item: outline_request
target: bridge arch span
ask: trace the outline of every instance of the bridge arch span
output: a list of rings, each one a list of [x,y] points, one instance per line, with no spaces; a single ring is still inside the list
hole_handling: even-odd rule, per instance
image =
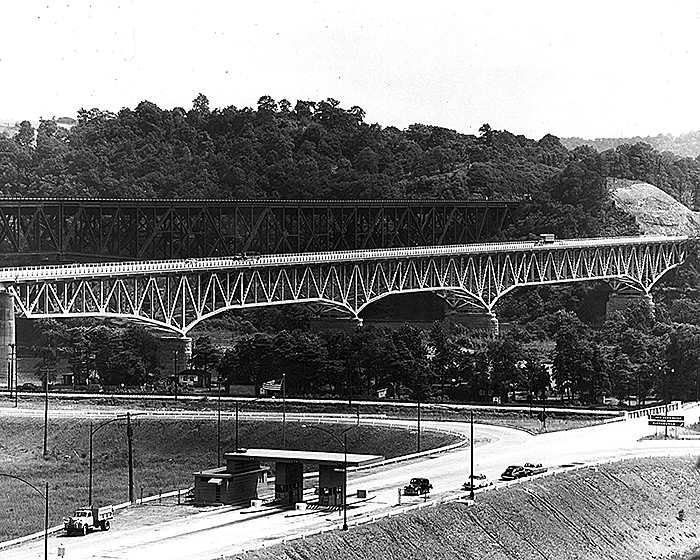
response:
[[[491,313],[496,302],[517,287],[594,280],[612,281],[640,287],[646,293],[669,270],[684,261],[687,237],[638,237],[634,238],[604,238],[558,241],[552,243],[524,242],[276,255],[247,258],[217,258],[0,269],[0,282],[14,298],[15,312],[26,317],[132,317],[183,335],[203,320],[229,309],[298,303],[330,308],[356,318],[370,304],[395,293],[434,292],[454,301],[461,300]]]

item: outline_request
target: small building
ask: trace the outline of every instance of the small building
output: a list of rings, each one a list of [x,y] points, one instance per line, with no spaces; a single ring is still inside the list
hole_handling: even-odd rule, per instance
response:
[[[206,470],[194,473],[194,502],[199,505],[214,504],[248,505],[251,500],[258,498],[258,483],[266,480],[267,467],[262,466],[262,462],[275,462],[275,501],[282,506],[303,501],[303,473],[305,464],[317,464],[319,468],[319,485],[318,492],[320,505],[333,506],[343,505],[345,477],[344,468],[362,466],[383,460],[383,456],[374,455],[316,452],[293,450],[265,449],[249,449],[225,454],[226,466]]]
[[[179,385],[194,388],[211,388],[211,373],[202,370],[192,369],[187,369],[178,372],[177,377],[178,383]],[[174,376],[171,376],[170,379],[173,380]]]

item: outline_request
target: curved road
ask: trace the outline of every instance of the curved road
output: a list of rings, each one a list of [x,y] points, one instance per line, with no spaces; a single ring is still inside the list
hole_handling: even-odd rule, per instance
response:
[[[145,560],[155,558],[213,560],[259,546],[264,542],[325,527],[336,529],[342,525],[342,512],[329,512],[317,510],[297,511],[286,508],[222,508],[147,527],[128,528],[115,523],[114,530],[104,533],[99,531],[86,538],[67,539],[62,533],[49,536],[49,556],[56,557],[59,544],[65,547],[65,558],[70,560],[109,559]],[[507,465],[540,462],[553,470],[577,464],[644,455],[700,455],[700,440],[638,441],[642,437],[656,432],[644,419],[614,422],[565,432],[553,432],[533,436],[521,431],[507,428],[475,424],[475,440],[483,440],[474,450],[474,470],[495,481]],[[433,485],[431,500],[466,494],[459,489],[470,472],[470,449],[468,445],[447,452],[433,453],[417,458],[348,473],[348,521],[351,528],[359,519],[391,510],[397,512],[413,504],[424,501],[423,497],[402,497],[399,506],[398,491],[412,476],[427,476]],[[0,560],[26,560],[43,558],[43,539],[37,539],[0,551]],[[424,421],[423,428],[442,429],[469,435],[470,425],[466,422],[444,422]],[[674,415],[685,414],[687,424],[697,422],[700,410],[695,407],[673,411]],[[366,489],[369,500],[361,502],[354,497],[357,489]],[[407,424],[414,427],[416,422],[403,422],[395,420],[373,420],[373,423]],[[22,413],[14,409],[0,409],[0,414]]]

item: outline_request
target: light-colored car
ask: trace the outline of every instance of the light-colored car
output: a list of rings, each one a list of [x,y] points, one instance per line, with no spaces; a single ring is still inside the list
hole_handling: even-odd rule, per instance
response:
[[[462,485],[462,489],[469,491],[487,487],[493,485],[493,482],[488,480],[485,474],[479,473],[478,474],[470,475],[469,479]]]
[[[547,467],[543,467],[541,463],[534,464],[532,463],[525,463],[524,468],[527,472],[527,475],[530,476],[543,473],[547,471]]]

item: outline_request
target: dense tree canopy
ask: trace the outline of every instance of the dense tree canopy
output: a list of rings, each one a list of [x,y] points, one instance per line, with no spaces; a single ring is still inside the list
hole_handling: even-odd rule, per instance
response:
[[[0,189],[5,196],[267,199],[338,199],[502,197],[523,201],[515,223],[500,236],[504,239],[528,239],[546,231],[563,238],[640,233],[635,220],[617,209],[607,197],[606,178],[614,177],[651,182],[694,209],[700,207],[700,160],[657,151],[647,142],[618,143],[602,152],[581,144],[569,151],[552,134],[535,141],[483,123],[477,136],[425,124],[413,124],[404,130],[367,123],[361,107],[342,108],[339,100],[276,100],[263,95],[255,108],[212,108],[204,94],[197,95],[190,109],[165,110],[148,101],[114,112],[98,109],[80,109],[76,125],[69,129],[59,120],[41,120],[36,129],[27,120],[18,124],[13,137],[0,136]],[[593,404],[603,392],[628,401],[633,393],[642,402],[648,398],[685,398],[698,392],[697,360],[700,355],[700,270],[693,250],[690,259],[656,288],[656,313],[634,308],[605,318],[604,304],[610,289],[601,283],[519,290],[499,304],[498,316],[517,327],[494,340],[440,324],[425,332],[409,326],[396,330],[367,328],[350,333],[309,333],[310,312],[302,308],[265,309],[245,314],[224,314],[209,323],[230,333],[231,342],[222,349],[205,335],[195,340],[192,366],[219,374],[226,384],[258,384],[286,373],[290,391],[301,394],[372,395],[383,388],[397,398],[444,399],[453,387],[463,387],[470,400],[507,399],[518,391],[541,397],[554,392],[572,400]],[[59,360],[68,359],[78,385],[93,379],[108,385],[144,385],[161,378],[158,341],[140,327],[41,321],[35,349],[40,375],[51,377]]]

